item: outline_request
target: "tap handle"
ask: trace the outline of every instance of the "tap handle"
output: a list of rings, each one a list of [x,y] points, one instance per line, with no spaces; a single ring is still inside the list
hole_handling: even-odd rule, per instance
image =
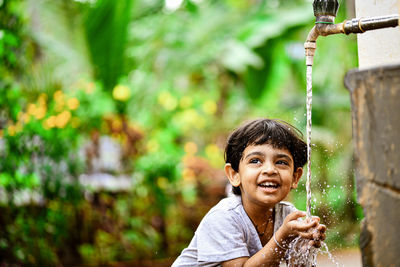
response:
[[[318,17],[326,15],[336,17],[338,9],[339,9],[339,4],[337,0],[314,0],[313,4],[314,12],[315,17]]]

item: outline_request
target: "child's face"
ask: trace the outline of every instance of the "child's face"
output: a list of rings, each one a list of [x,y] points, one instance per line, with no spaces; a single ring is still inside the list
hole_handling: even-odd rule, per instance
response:
[[[236,185],[231,182],[234,186],[240,186],[242,194],[242,201],[260,206],[266,206],[271,207],[286,197],[292,188],[296,188],[299,180],[302,174],[302,168],[298,168],[295,172],[293,158],[290,152],[286,149],[275,148],[269,144],[251,145],[244,150],[242,158],[239,164],[239,171],[236,175]]]

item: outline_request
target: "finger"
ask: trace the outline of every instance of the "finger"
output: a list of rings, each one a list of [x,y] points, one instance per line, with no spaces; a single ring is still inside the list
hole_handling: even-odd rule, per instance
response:
[[[290,213],[286,218],[286,220],[290,221],[295,220],[299,219],[297,218],[305,217],[306,215],[306,213],[302,211],[297,211]]]
[[[315,240],[319,240],[321,236],[321,235],[318,231],[314,231],[313,233],[313,237],[311,237]]]
[[[312,246],[314,246],[316,248],[320,248],[321,246],[321,242],[319,241],[311,240],[310,242],[309,240],[309,245]]]
[[[326,233],[325,235],[324,233],[320,235],[319,240],[324,241],[326,238]]]
[[[315,231],[314,233],[313,231],[313,235],[312,239],[316,241],[324,241],[326,237],[326,234],[325,233],[321,233],[317,231]]]
[[[309,230],[317,225],[317,222],[315,221],[305,222],[307,221],[300,221],[295,223],[294,223],[292,228],[297,230],[298,231],[304,232],[308,231],[312,233],[315,232]]]
[[[312,220],[314,220],[318,222],[319,223],[320,222],[320,218],[317,216],[312,216]]]
[[[325,233],[326,231],[326,226],[322,224],[319,224],[317,228],[320,233]]]
[[[313,233],[311,232],[299,232],[299,236],[301,236],[303,238],[307,239],[314,240]]]

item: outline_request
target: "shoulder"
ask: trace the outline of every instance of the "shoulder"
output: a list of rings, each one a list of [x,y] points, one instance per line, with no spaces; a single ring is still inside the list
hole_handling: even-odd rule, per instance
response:
[[[231,196],[222,200],[207,213],[202,220],[196,232],[197,236],[200,238],[207,236],[213,238],[230,238],[227,236],[232,236],[232,232],[238,234],[243,238],[247,238],[248,234],[248,223],[246,220],[247,216],[245,213],[242,205],[240,196]]]
[[[238,220],[241,214],[240,209],[242,204],[241,203],[240,197],[236,196],[232,196],[223,199],[206,214],[202,221],[202,224],[222,224],[222,225],[228,221],[232,223]]]
[[[236,209],[242,205],[240,196],[232,195],[234,196],[230,196],[223,199],[216,205],[209,211],[212,212],[216,210],[232,210]]]
[[[249,256],[248,239],[249,234],[241,212],[242,208],[240,197],[233,196],[224,199],[209,211],[200,224],[195,234],[198,253],[198,262],[222,262],[230,259]]]

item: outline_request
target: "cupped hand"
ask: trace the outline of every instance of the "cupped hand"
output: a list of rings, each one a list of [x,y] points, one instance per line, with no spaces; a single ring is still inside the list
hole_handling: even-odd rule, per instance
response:
[[[319,224],[319,218],[315,216],[314,218],[312,219],[317,218],[318,222],[317,226],[311,229],[310,232],[312,232],[312,237],[309,244],[311,245],[309,246],[313,246],[318,248],[321,247],[321,242],[323,242],[326,238],[326,226],[322,224]]]
[[[299,220],[299,218],[305,217],[306,213],[302,211],[293,212],[286,217],[282,225],[278,231],[281,242],[288,245],[293,239],[299,236],[306,239],[310,239],[310,245],[317,247],[321,247],[321,241],[325,240],[326,236],[325,234],[326,226],[322,224],[319,224],[320,218],[316,216],[314,216],[310,219]]]

